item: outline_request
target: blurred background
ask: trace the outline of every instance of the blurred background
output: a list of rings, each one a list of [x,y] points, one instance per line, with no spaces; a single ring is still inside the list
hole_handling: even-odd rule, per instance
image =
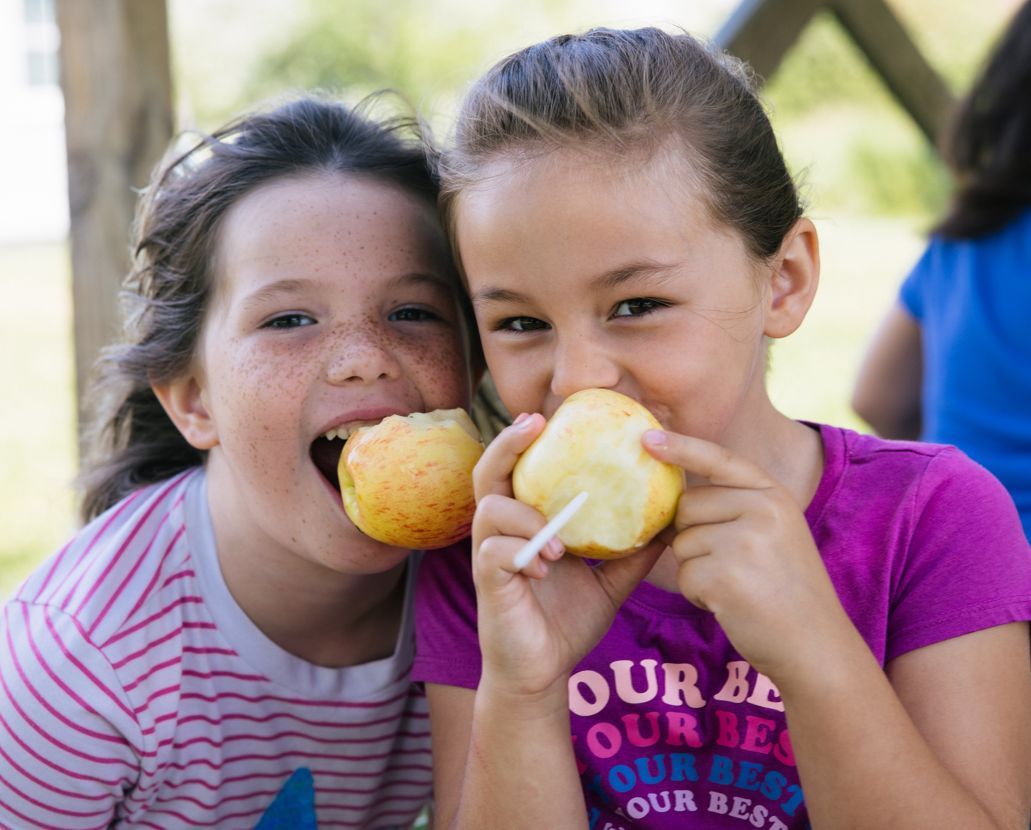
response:
[[[245,108],[288,91],[319,87],[353,100],[381,86],[399,89],[426,116],[440,140],[446,140],[455,108],[467,83],[504,54],[551,35],[598,25],[680,27],[711,38],[739,5],[731,0],[346,0],[167,0],[176,130],[213,128]],[[924,232],[945,203],[949,181],[930,143],[895,101],[835,19],[823,11],[815,16],[763,90],[791,168],[799,178],[822,240],[823,278],[815,304],[801,331],[773,347],[770,386],[775,401],[790,415],[864,429],[847,406],[852,384],[865,343],[921,249]],[[75,529],[76,420],[67,167],[54,0],[0,0],[0,237],[0,597]],[[1017,0],[886,0],[917,45],[956,96],[963,92]]]

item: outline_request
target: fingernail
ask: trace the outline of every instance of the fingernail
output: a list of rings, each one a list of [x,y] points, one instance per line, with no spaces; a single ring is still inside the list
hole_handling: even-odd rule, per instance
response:
[[[561,542],[557,537],[554,537],[549,540],[546,546],[550,554],[557,556],[561,554],[564,549]]]
[[[662,430],[649,429],[643,435],[643,441],[650,446],[657,448],[664,448],[667,444],[667,434]]]
[[[519,416],[514,423],[515,428],[519,430],[525,430],[531,425],[532,419],[530,415],[524,413]]]
[[[513,424],[518,424],[527,419],[529,416],[526,412],[522,412],[514,418]]]

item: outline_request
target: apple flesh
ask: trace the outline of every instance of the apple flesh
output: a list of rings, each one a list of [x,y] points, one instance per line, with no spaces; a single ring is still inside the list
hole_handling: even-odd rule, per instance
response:
[[[534,507],[550,519],[581,491],[589,493],[587,501],[557,535],[568,552],[592,558],[609,559],[624,557],[643,547],[672,521],[683,486],[683,474],[677,467],[659,461],[646,452],[640,440],[647,429],[661,429],[661,425],[643,405],[620,393],[603,389],[585,389],[571,395],[558,408],[534,443],[519,457],[512,475],[515,498]]]
[[[360,428],[346,440],[338,466],[341,496],[346,514],[363,533],[381,542],[398,547],[414,549],[431,549],[444,547],[468,536],[475,508],[471,471],[484,450],[478,430],[464,410],[453,409],[384,418],[380,423]]]

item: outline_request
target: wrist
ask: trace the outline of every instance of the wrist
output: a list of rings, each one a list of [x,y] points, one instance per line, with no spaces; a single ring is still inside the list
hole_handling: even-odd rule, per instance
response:
[[[536,720],[560,715],[563,719],[568,720],[568,678],[564,675],[547,685],[539,688],[514,688],[510,682],[495,676],[485,669],[481,677],[476,694],[477,708],[495,711],[519,720]]]

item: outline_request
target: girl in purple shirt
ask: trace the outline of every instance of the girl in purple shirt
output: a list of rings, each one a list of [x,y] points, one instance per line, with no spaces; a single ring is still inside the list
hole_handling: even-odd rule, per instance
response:
[[[473,553],[428,556],[421,571],[416,676],[429,682],[438,818],[444,828],[635,828],[1026,828],[1031,797],[1031,681],[1026,620],[1031,619],[1031,558],[1012,502],[994,478],[952,448],[890,442],[790,419],[774,408],[764,386],[768,341],[794,332],[812,303],[819,272],[817,233],[804,214],[767,119],[743,66],[684,35],[645,29],[558,37],[509,56],[477,83],[464,104],[445,175],[445,216],[500,398],[518,419],[489,446],[477,470]],[[683,469],[688,486],[673,524],[639,554],[595,566],[564,553],[556,539],[524,569],[514,567],[513,556],[546,520],[511,496],[512,466],[566,396],[593,387],[617,389],[645,404],[664,426],[642,437],[648,452]]]

